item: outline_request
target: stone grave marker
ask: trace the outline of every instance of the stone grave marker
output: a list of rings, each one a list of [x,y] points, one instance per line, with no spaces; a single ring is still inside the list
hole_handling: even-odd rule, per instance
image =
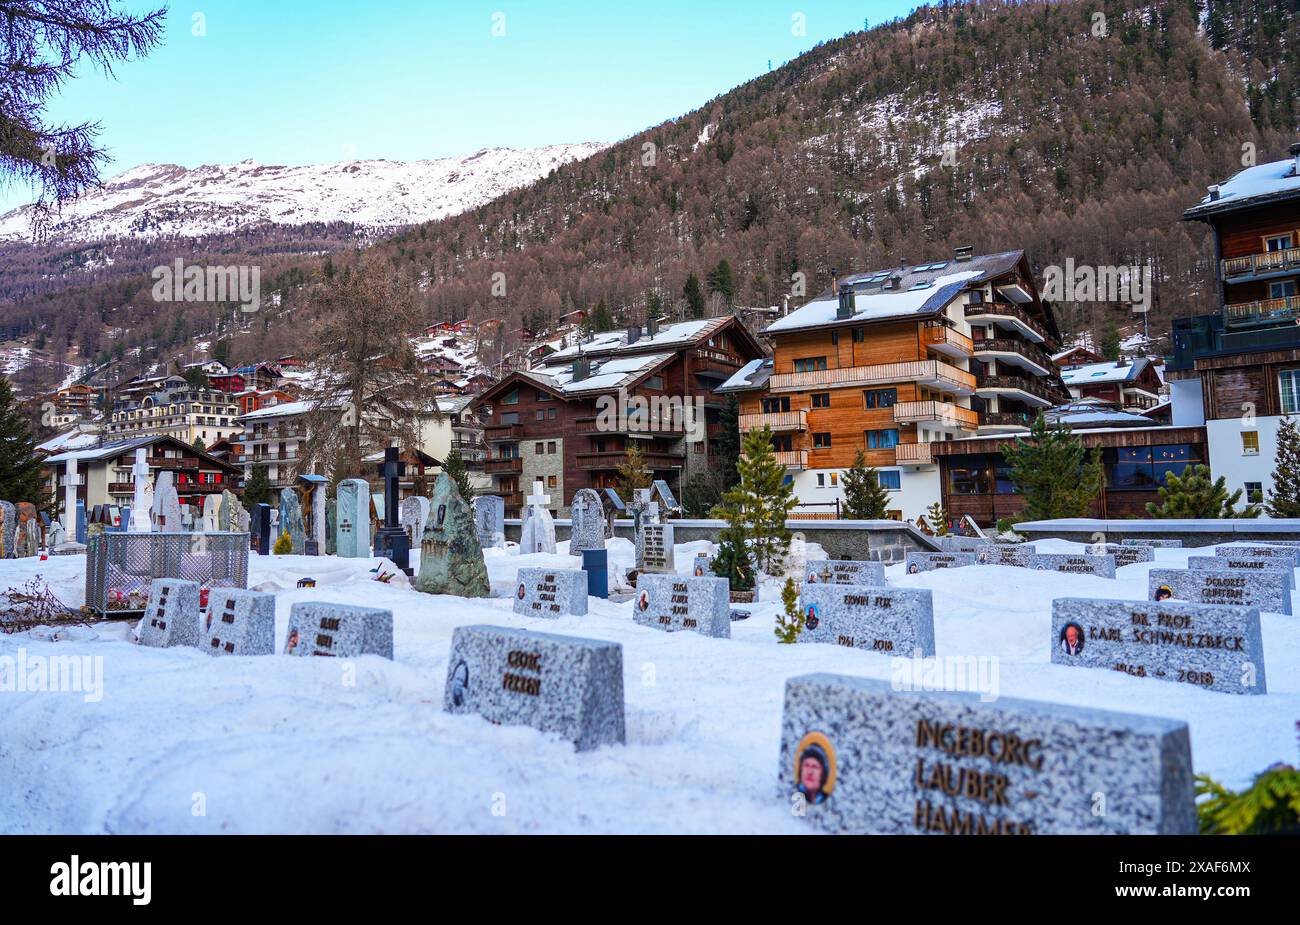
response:
[[[807,560],[805,568],[805,584],[858,585],[873,585],[884,586],[886,582],[883,563],[875,561],[822,560]]]
[[[444,697],[444,711],[454,714],[477,714],[494,724],[527,726],[571,740],[579,752],[625,742],[622,648],[619,643],[485,625],[458,626],[453,632]]]
[[[670,632],[689,630],[715,638],[731,638],[730,605],[730,587],[727,579],[718,577],[696,577],[643,574],[638,577],[636,593],[632,601],[634,621],[638,624]]]
[[[805,618],[805,626],[797,642],[834,644],[908,658],[919,652],[923,656],[934,656],[934,638],[932,592],[928,589],[894,588],[865,585],[805,584],[801,589],[800,606]]]
[[[273,655],[274,649],[276,604],[274,594],[231,588],[212,588],[209,592],[206,640],[202,648],[213,656]]]
[[[478,538],[481,548],[502,548],[505,542],[504,525],[504,498],[496,495],[483,495],[473,498],[473,514]]]
[[[1108,555],[1113,557],[1117,568],[1141,562],[1150,562],[1155,560],[1154,547],[1127,545],[1111,543],[1088,544],[1086,551],[1087,555],[1100,556]]]
[[[1172,599],[1196,603],[1252,606],[1264,611],[1291,614],[1291,593],[1287,581],[1277,573],[1200,569],[1152,569],[1149,574],[1149,596],[1151,600]]]
[[[534,481],[533,494],[523,499],[528,507],[521,529],[520,554],[548,553],[556,554],[555,524],[548,507],[551,501],[550,495],[545,493],[542,481]]]
[[[1054,600],[1051,633],[1052,663],[1119,671],[1133,676],[1155,678],[1233,694],[1266,694],[1262,637],[1257,608],[1166,601],[1146,602],[1070,598]]]
[[[1178,539],[1144,539],[1126,538],[1121,540],[1120,545],[1127,546],[1145,546],[1155,548],[1182,548],[1184,544],[1182,540]]]
[[[368,558],[370,554],[369,508],[370,504],[368,483],[361,479],[349,479],[339,482],[336,491],[336,555],[345,558]]]
[[[916,552],[908,551],[905,558],[905,568],[908,575],[926,571],[977,565],[977,557],[975,552]]]
[[[16,506],[7,501],[0,501],[0,558],[16,558],[17,522]]]
[[[585,550],[605,548],[605,538],[604,534],[605,522],[602,503],[599,494],[593,489],[586,488],[576,491],[571,503],[571,526],[569,552],[576,556]]]
[[[675,573],[674,540],[674,527],[670,524],[649,522],[648,517],[643,515],[641,527],[636,536],[636,567],[641,573],[670,574]]]
[[[617,492],[614,488],[605,488],[602,494],[602,502],[605,518],[605,539],[614,539],[614,527],[617,517],[626,513],[626,506]]]
[[[994,540],[983,537],[952,535],[932,537],[933,541],[943,552],[953,552],[972,553],[986,546],[994,545]]]
[[[692,576],[697,577],[710,577],[714,575],[713,569],[714,555],[706,553],[697,553],[694,560],[692,570]]]
[[[410,544],[409,548],[415,549],[419,547],[422,541],[424,529],[430,512],[431,499],[421,496],[412,495],[403,500],[400,505],[400,524],[407,536]]]
[[[285,650],[285,655],[351,658],[369,654],[393,659],[393,614],[388,610],[333,603],[312,601],[292,604]]]
[[[566,569],[520,568],[517,576],[513,612],[525,616],[552,618],[568,615],[585,615],[588,611],[588,573],[582,570]]]
[[[779,766],[780,798],[787,809],[795,800],[813,826],[834,833],[873,834],[1194,834],[1197,830],[1189,733],[1184,721],[1004,697],[985,703],[976,693],[895,690],[890,681],[814,673],[786,681]]]
[[[996,544],[980,547],[976,552],[978,564],[985,564],[1024,567],[1028,567],[1030,558],[1036,554],[1034,547],[1030,544]]]
[[[1241,558],[1222,556],[1188,556],[1187,567],[1193,570],[1220,570],[1274,573],[1283,577],[1292,591],[1296,588],[1295,571],[1286,560],[1277,557]]]
[[[422,536],[420,566],[415,586],[421,592],[433,594],[450,594],[465,597],[490,597],[490,588],[485,561],[470,507],[460,496],[454,479],[444,471],[437,476],[431,501],[431,510]]]
[[[1116,560],[1111,556],[1059,553],[1035,554],[1029,558],[1028,565],[1031,569],[1077,574],[1084,574],[1113,579],[1115,578]]]
[[[153,580],[144,613],[139,628],[139,644],[152,647],[190,646],[199,647],[202,643],[202,629],[200,617],[200,585],[195,582],[164,578]]]
[[[296,492],[291,488],[286,487],[281,490],[279,507],[280,515],[279,527],[280,535],[288,534],[292,545],[292,555],[305,555],[306,541],[305,526],[300,501]]]
[[[1270,557],[1288,560],[1292,569],[1300,565],[1300,548],[1264,545],[1223,545],[1214,547],[1214,555],[1233,558],[1261,558]]]

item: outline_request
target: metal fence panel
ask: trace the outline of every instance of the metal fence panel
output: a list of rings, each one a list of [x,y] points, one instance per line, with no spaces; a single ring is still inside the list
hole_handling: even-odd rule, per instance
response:
[[[244,533],[104,533],[88,538],[85,605],[102,615],[122,615],[144,611],[154,578],[173,578],[196,582],[205,587],[247,587],[250,534]]]

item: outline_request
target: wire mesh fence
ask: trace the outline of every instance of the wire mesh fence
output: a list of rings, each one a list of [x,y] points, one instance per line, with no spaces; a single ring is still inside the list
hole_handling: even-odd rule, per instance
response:
[[[86,607],[103,615],[122,616],[144,611],[154,578],[173,578],[197,582],[203,588],[224,587],[247,588],[250,537],[248,533],[107,533],[88,538],[86,588]]]

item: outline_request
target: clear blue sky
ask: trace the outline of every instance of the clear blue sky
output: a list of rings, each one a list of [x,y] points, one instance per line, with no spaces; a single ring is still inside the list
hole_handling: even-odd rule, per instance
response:
[[[183,5],[171,0],[164,43],[144,59],[119,64],[113,80],[87,68],[55,97],[48,111],[55,122],[101,121],[101,141],[112,159],[104,177],[143,163],[228,163],[250,158],[268,164],[310,164],[353,158],[417,159],[465,154],[490,146],[519,147],[592,140],[614,141],[687,111],[824,41],[907,13],[917,4],[908,0],[722,0],[611,0],[607,3],[512,0],[419,2],[415,0],[195,0]],[[34,198],[25,186],[0,186],[0,213]],[[206,35],[195,35],[194,11],[203,13]],[[797,34],[796,14],[803,14],[804,35]],[[126,9],[140,10],[148,4],[127,0]]]

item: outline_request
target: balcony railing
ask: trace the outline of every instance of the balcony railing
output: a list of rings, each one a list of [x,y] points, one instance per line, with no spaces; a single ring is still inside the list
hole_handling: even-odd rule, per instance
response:
[[[784,431],[799,431],[806,430],[806,422],[807,412],[804,408],[791,411],[781,412],[743,414],[739,416],[739,427],[742,433],[768,426],[773,432]]]
[[[936,360],[924,360],[865,366],[850,367],[772,375],[768,389],[773,392],[802,390],[819,387],[848,387],[909,382],[919,382],[958,392],[974,391],[976,378],[969,372]]]
[[[900,443],[895,448],[895,457],[898,464],[903,465],[926,465],[933,464],[933,458],[931,452],[931,443]]]
[[[625,407],[621,415],[589,416],[573,420],[579,433],[594,434],[660,434],[680,435],[686,432],[685,412],[679,408],[676,412],[660,415],[654,415]]]
[[[1036,338],[1045,341],[1049,339],[1047,331],[1041,324],[1031,317],[1019,306],[1009,303],[986,302],[986,303],[967,305],[965,311],[966,319],[977,318],[1009,318],[1018,322]]]
[[[802,470],[807,468],[808,451],[804,449],[799,450],[781,451],[775,451],[774,455],[779,463],[780,463],[788,469]]]
[[[523,438],[524,434],[523,426],[519,423],[509,425],[491,425],[484,428],[484,436],[486,441],[490,443],[497,442],[517,442]]]
[[[978,381],[977,386],[978,391],[998,392],[1015,390],[1036,397],[1050,405],[1063,399],[1034,379],[1021,376],[993,375],[981,377]]]
[[[1300,295],[1276,299],[1260,300],[1244,303],[1230,304],[1225,307],[1226,320],[1231,324],[1266,322],[1277,320],[1293,320],[1300,316]]]
[[[898,402],[894,406],[894,420],[901,423],[934,423],[947,427],[974,430],[978,425],[978,412],[945,402],[927,400],[919,401]]]
[[[1011,353],[1021,356],[1033,363],[1045,372],[1050,372],[1054,366],[1053,361],[1045,352],[1036,346],[1025,342],[1008,338],[996,338],[975,342],[974,351],[976,355],[984,354]]]
[[[605,453],[576,453],[576,466],[583,470],[616,469],[626,462],[627,457],[625,452],[607,452]],[[652,470],[663,470],[683,467],[685,459],[684,455],[643,451],[642,458],[645,465]]]
[[[1279,250],[1221,260],[1222,274],[1226,278],[1268,273],[1300,268],[1300,248],[1292,248]]]
[[[979,423],[981,427],[1014,427],[1027,429],[1032,426],[1035,417],[1025,412],[986,412],[980,415]]]
[[[484,471],[489,474],[516,473],[522,472],[522,457],[513,457],[511,458],[493,458],[485,460],[484,465]]]
[[[973,343],[971,338],[945,323],[927,322],[922,331],[922,339],[927,348],[951,355],[958,356],[970,356],[973,348]]]

